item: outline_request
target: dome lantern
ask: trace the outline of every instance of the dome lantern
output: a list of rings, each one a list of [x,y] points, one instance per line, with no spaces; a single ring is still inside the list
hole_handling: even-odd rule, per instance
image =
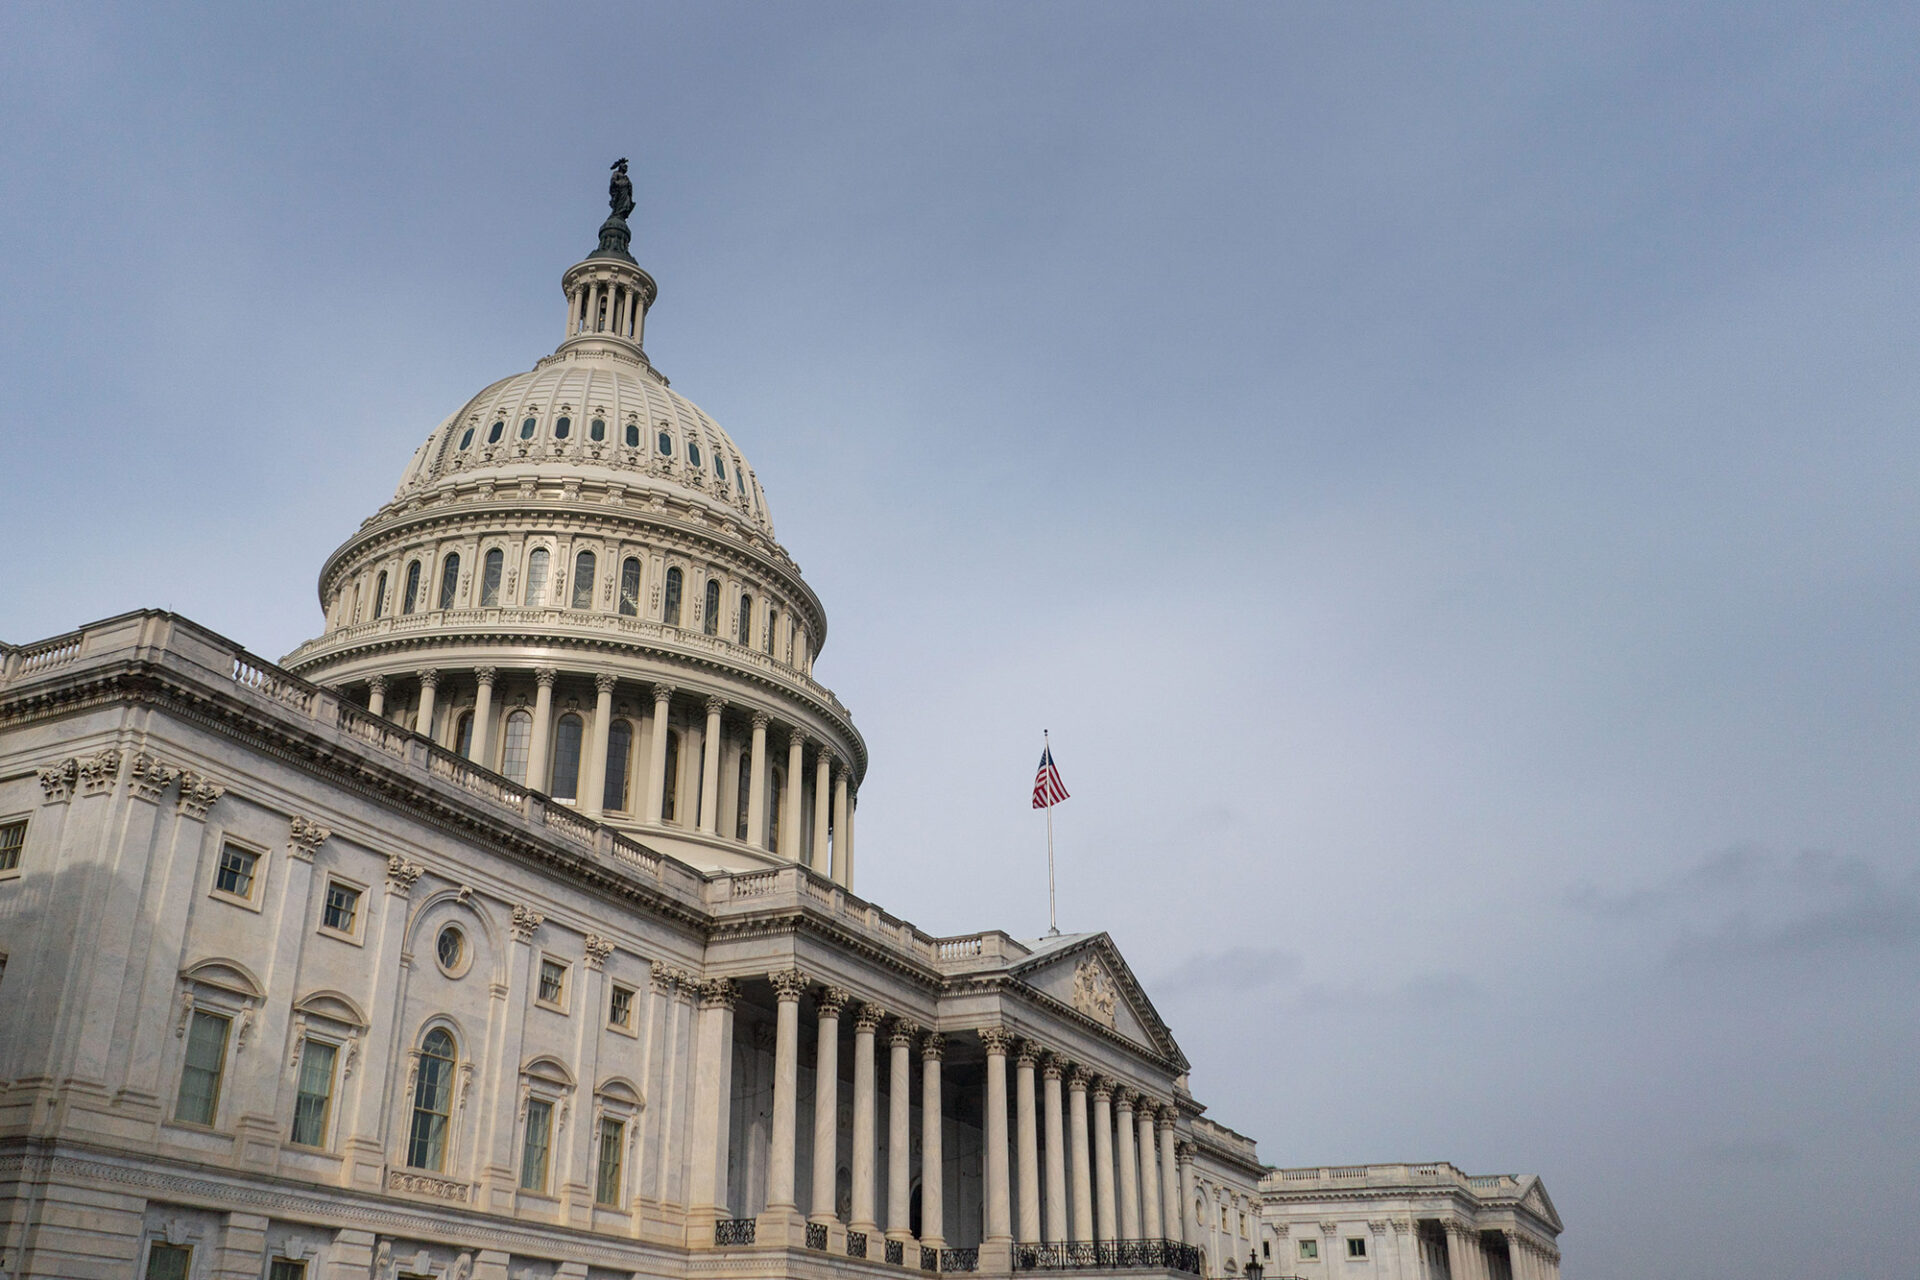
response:
[[[610,214],[600,229],[597,250],[565,272],[562,283],[569,304],[563,349],[579,342],[612,344],[613,349],[629,348],[642,354],[645,315],[657,296],[657,287],[651,276],[639,267],[629,252],[631,232],[626,219],[635,206],[625,157],[613,164],[609,190]]]

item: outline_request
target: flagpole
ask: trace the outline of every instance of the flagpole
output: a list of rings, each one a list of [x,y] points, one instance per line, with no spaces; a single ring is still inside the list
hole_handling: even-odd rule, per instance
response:
[[[1049,936],[1058,936],[1055,887],[1054,847],[1052,815],[1053,803],[1046,805],[1048,861],[1049,895]],[[1050,740],[1047,731],[1043,730],[1044,750],[1050,754]]]

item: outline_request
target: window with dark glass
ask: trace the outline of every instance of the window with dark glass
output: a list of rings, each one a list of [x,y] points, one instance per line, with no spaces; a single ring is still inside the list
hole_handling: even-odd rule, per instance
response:
[[[538,983],[538,1000],[543,1003],[559,1006],[564,1004],[567,966],[559,961],[543,957],[540,963]]]
[[[19,869],[27,826],[27,819],[18,819],[0,825],[0,872],[10,872]]]
[[[628,448],[638,448],[640,444],[640,429],[636,422],[628,422],[625,428],[625,442]]]
[[[700,448],[697,442],[689,441],[687,448],[688,461],[691,466],[697,468],[702,465],[702,457]]]
[[[190,1280],[192,1251],[189,1247],[172,1245],[157,1240],[150,1244],[146,1268],[144,1274],[145,1280]]]
[[[532,716],[524,710],[516,710],[507,716],[503,738],[503,752],[501,772],[516,783],[525,784],[531,737]]]
[[[543,1193],[547,1185],[552,1110],[551,1102],[537,1098],[528,1100],[520,1178],[520,1188]]]
[[[496,420],[490,427],[487,439],[488,443],[497,443],[502,439],[504,431],[504,420]]]
[[[335,1044],[308,1038],[302,1042],[295,1105],[290,1141],[298,1146],[321,1147],[325,1145],[337,1050]]]
[[[737,643],[744,647],[751,644],[753,599],[750,595],[743,594],[740,599],[740,604],[737,628]]]
[[[407,1156],[407,1166],[432,1171],[442,1171],[445,1161],[455,1061],[455,1048],[452,1038],[443,1029],[435,1028],[423,1039],[418,1062]]]
[[[218,891],[238,897],[250,899],[254,888],[255,876],[259,855],[229,844],[223,846],[218,863],[215,886]]]
[[[616,983],[611,985],[608,1018],[609,1025],[628,1029],[632,1029],[634,989]]]
[[[628,771],[632,740],[632,727],[626,720],[617,720],[609,727],[606,772],[604,784],[602,806],[606,811],[623,812],[628,808]]]
[[[205,1010],[195,1009],[187,1029],[185,1058],[176,1104],[175,1119],[187,1123],[210,1126],[215,1122],[222,1080],[230,1021],[227,1017]]]
[[[451,609],[454,603],[459,576],[460,558],[457,553],[450,553],[444,563],[438,606],[442,610]]]
[[[354,931],[361,892],[357,888],[329,879],[325,892],[323,908],[323,926],[336,931],[350,934]]]
[[[768,610],[768,624],[765,650],[771,656],[776,655],[776,638],[781,618],[780,611],[776,608],[770,606]]]
[[[577,800],[579,770],[583,734],[581,717],[571,714],[562,717],[556,727],[553,760],[553,773],[551,794],[556,800]]]
[[[716,450],[715,457],[715,468],[717,476],[724,481],[727,477],[726,465],[724,456]]]
[[[283,1258],[277,1258],[272,1261],[267,1280],[307,1280],[307,1265],[305,1261]]]
[[[720,584],[717,579],[708,579],[705,591],[703,626],[704,633],[708,635],[716,635],[718,630],[720,603]]]
[[[470,759],[473,736],[474,716],[473,712],[464,712],[459,717],[456,723],[454,750],[457,754]]]
[[[600,1119],[595,1194],[596,1203],[609,1207],[617,1207],[620,1199],[622,1157],[625,1133],[625,1121],[611,1116],[604,1116]]]
[[[575,610],[586,610],[592,607],[597,564],[597,559],[594,552],[583,549],[576,558],[571,604]]]
[[[475,427],[469,426],[464,431],[461,437],[458,448],[463,451],[469,448],[475,433]]]
[[[537,548],[529,554],[526,584],[523,601],[529,608],[544,604],[550,569],[550,552],[544,548]]]
[[[557,419],[554,426],[554,435],[556,439],[566,439],[570,435],[571,421],[569,417],[563,416]]]
[[[668,569],[665,582],[663,617],[667,625],[680,626],[683,580],[682,571],[678,567]]]
[[[671,456],[673,451],[671,435],[665,431],[659,431],[657,435],[657,447],[660,454],[666,456]]]
[[[636,616],[638,612],[641,568],[640,559],[630,556],[622,562],[619,591],[618,612],[626,616]]]
[[[461,970],[465,955],[465,936],[457,926],[449,925],[442,928],[436,939],[436,956],[441,967],[456,974]]]
[[[484,607],[494,607],[499,605],[504,562],[504,552],[498,548],[487,551],[483,560],[483,572],[480,603]]]
[[[524,418],[520,428],[519,437],[523,440],[531,439],[535,432],[537,425],[537,420],[532,417]]]
[[[1354,1259],[1365,1258],[1367,1254],[1367,1240],[1363,1237],[1350,1237],[1346,1239],[1347,1249],[1347,1256]]]
[[[375,620],[383,616],[388,582],[388,573],[383,570],[377,576],[372,615]]]
[[[605,441],[606,433],[606,424],[604,418],[593,418],[590,424],[590,439],[595,442]]]
[[[417,559],[408,565],[403,596],[402,612],[409,615],[414,612],[418,603],[421,572],[421,563]]]

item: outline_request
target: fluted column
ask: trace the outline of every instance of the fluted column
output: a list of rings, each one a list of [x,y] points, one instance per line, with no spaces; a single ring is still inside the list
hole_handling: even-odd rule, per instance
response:
[[[1166,1236],[1170,1240],[1197,1243],[1197,1235],[1187,1226],[1185,1206],[1191,1198],[1182,1196],[1180,1160],[1175,1134],[1175,1108],[1171,1105],[1162,1106],[1158,1120],[1159,1158],[1163,1195],[1163,1225]],[[1191,1154],[1190,1147],[1185,1155],[1190,1164]]]
[[[1087,1098],[1088,1081],[1085,1073],[1077,1066],[1071,1069],[1068,1079],[1068,1117],[1071,1160],[1071,1240],[1078,1242],[1093,1240],[1093,1215]]]
[[[850,998],[849,993],[841,989],[828,987],[815,1000],[818,1025],[815,1082],[813,1160],[810,1221],[827,1224],[835,1220],[835,1190],[838,1130],[837,1094],[838,1074],[838,1025],[840,1013]]]
[[[1044,1225],[1044,1240],[1048,1244],[1065,1243],[1067,1236],[1066,1143],[1061,1080],[1065,1064],[1056,1056],[1049,1053],[1042,1067],[1046,1156],[1046,1211]]]
[[[751,716],[752,734],[748,810],[748,842],[756,848],[764,848],[767,842],[765,829],[767,777],[766,753],[769,718],[766,714],[757,712]]]
[[[437,687],[441,676],[438,669],[421,669],[418,673],[420,693],[414,732],[431,739]]]
[[[771,1211],[791,1211],[795,1210],[799,1011],[799,1003],[807,985],[806,977],[795,969],[769,974],[777,998],[773,1102],[766,1207]]]
[[[469,749],[469,759],[485,768],[491,768],[489,751],[492,714],[492,701],[497,671],[492,665],[475,668],[477,688],[473,728]]]
[[[1119,1238],[1131,1240],[1141,1238],[1138,1172],[1134,1127],[1135,1123],[1134,1102],[1136,1095],[1131,1089],[1120,1088],[1114,1097],[1117,1147],[1119,1224]]]
[[[823,742],[816,750],[811,866],[816,873],[824,877],[830,877],[831,871],[829,825],[830,819],[830,789],[831,757]]]
[[[1466,1225],[1456,1220],[1449,1220],[1444,1223],[1448,1251],[1449,1273],[1453,1280],[1477,1280],[1479,1272],[1474,1268],[1472,1254],[1478,1250],[1477,1240],[1470,1240]]]
[[[702,783],[697,829],[708,835],[716,835],[719,804],[719,769],[723,700],[715,695],[706,698],[706,729],[704,740]]]
[[[801,841],[803,803],[805,734],[797,730],[789,733],[787,767],[778,843],[781,854],[790,861],[805,862]]]
[[[1176,1238],[1178,1234],[1165,1231],[1163,1225],[1155,1130],[1155,1107],[1151,1101],[1142,1097],[1137,1114],[1141,1192],[1142,1234],[1147,1239]]]
[[[846,857],[848,846],[848,772],[846,766],[837,764],[834,769],[832,879],[844,887],[851,887],[848,875],[849,866]]]
[[[670,702],[675,689],[670,685],[655,685],[653,689],[653,716],[651,728],[646,818],[651,823],[657,825],[663,821],[664,804],[666,788],[673,784],[673,780],[666,777],[667,742],[670,725]]]
[[[1006,1059],[1013,1042],[1012,1034],[1001,1028],[989,1028],[980,1033],[986,1056],[986,1088],[984,1125],[985,1161],[984,1244],[1003,1245],[1011,1241],[1011,1195],[1008,1154],[1008,1101]],[[1027,1068],[1029,1096],[1031,1092],[1031,1065]]]
[[[888,1200],[887,1240],[910,1241],[911,1139],[910,1110],[911,1070],[911,1047],[919,1029],[915,1025],[904,1020],[896,1020],[890,1040],[891,1052],[889,1087]]]
[[[945,1047],[944,1037],[938,1033],[929,1033],[922,1038],[922,1104],[921,1149],[922,1215],[920,1239],[923,1246],[939,1248],[945,1244],[943,1214],[944,1203],[942,1141],[943,1108],[942,1103],[942,1063]]]
[[[551,785],[547,775],[552,697],[553,688],[559,674],[555,668],[539,668],[535,671],[537,691],[532,723],[526,786],[545,795]]]
[[[1113,1141],[1113,1119],[1111,1111],[1112,1082],[1104,1078],[1095,1078],[1091,1089],[1092,1112],[1094,1187],[1096,1200],[1095,1238],[1105,1243],[1117,1239]]]
[[[388,684],[386,677],[375,675],[369,679],[369,700],[368,711],[375,716],[384,716],[385,697]]]
[[[1509,1229],[1504,1232],[1507,1245],[1511,1280],[1532,1280],[1532,1268],[1525,1240],[1517,1231]]]
[[[849,781],[846,796],[844,832],[844,839],[841,850],[836,853],[836,862],[842,866],[840,882],[846,889],[853,890],[855,882],[857,810],[858,806],[857,789]]]
[[[593,735],[588,764],[586,793],[578,798],[582,812],[595,818],[603,814],[613,693],[617,677],[602,672],[594,677],[597,695]]]
[[[1031,1042],[1022,1042],[1016,1060],[1016,1134],[1019,1187],[1018,1240],[1022,1243],[1041,1243],[1041,1222],[1038,1141],[1035,1089],[1035,1070],[1038,1054]]]
[[[854,1073],[854,1108],[852,1129],[851,1177],[852,1181],[850,1230],[872,1234],[878,1230],[875,1215],[876,1098],[874,1045],[876,1028],[885,1015],[881,1007],[864,1003],[856,1017]]]

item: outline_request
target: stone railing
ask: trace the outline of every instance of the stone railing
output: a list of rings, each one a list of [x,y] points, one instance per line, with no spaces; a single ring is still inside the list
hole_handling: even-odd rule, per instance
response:
[[[1520,1180],[1512,1175],[1469,1175],[1445,1162],[1426,1164],[1385,1164],[1283,1168],[1274,1170],[1261,1180],[1262,1190],[1290,1192],[1335,1189],[1405,1187],[1461,1189],[1486,1199],[1517,1194],[1521,1185]]]
[[[1101,1242],[1084,1241],[1052,1244],[1015,1244],[1013,1252],[1013,1266],[1016,1271],[1047,1270],[1131,1270],[1138,1269],[1176,1271],[1194,1275],[1201,1274],[1200,1252],[1197,1246],[1164,1239],[1151,1239]]]

